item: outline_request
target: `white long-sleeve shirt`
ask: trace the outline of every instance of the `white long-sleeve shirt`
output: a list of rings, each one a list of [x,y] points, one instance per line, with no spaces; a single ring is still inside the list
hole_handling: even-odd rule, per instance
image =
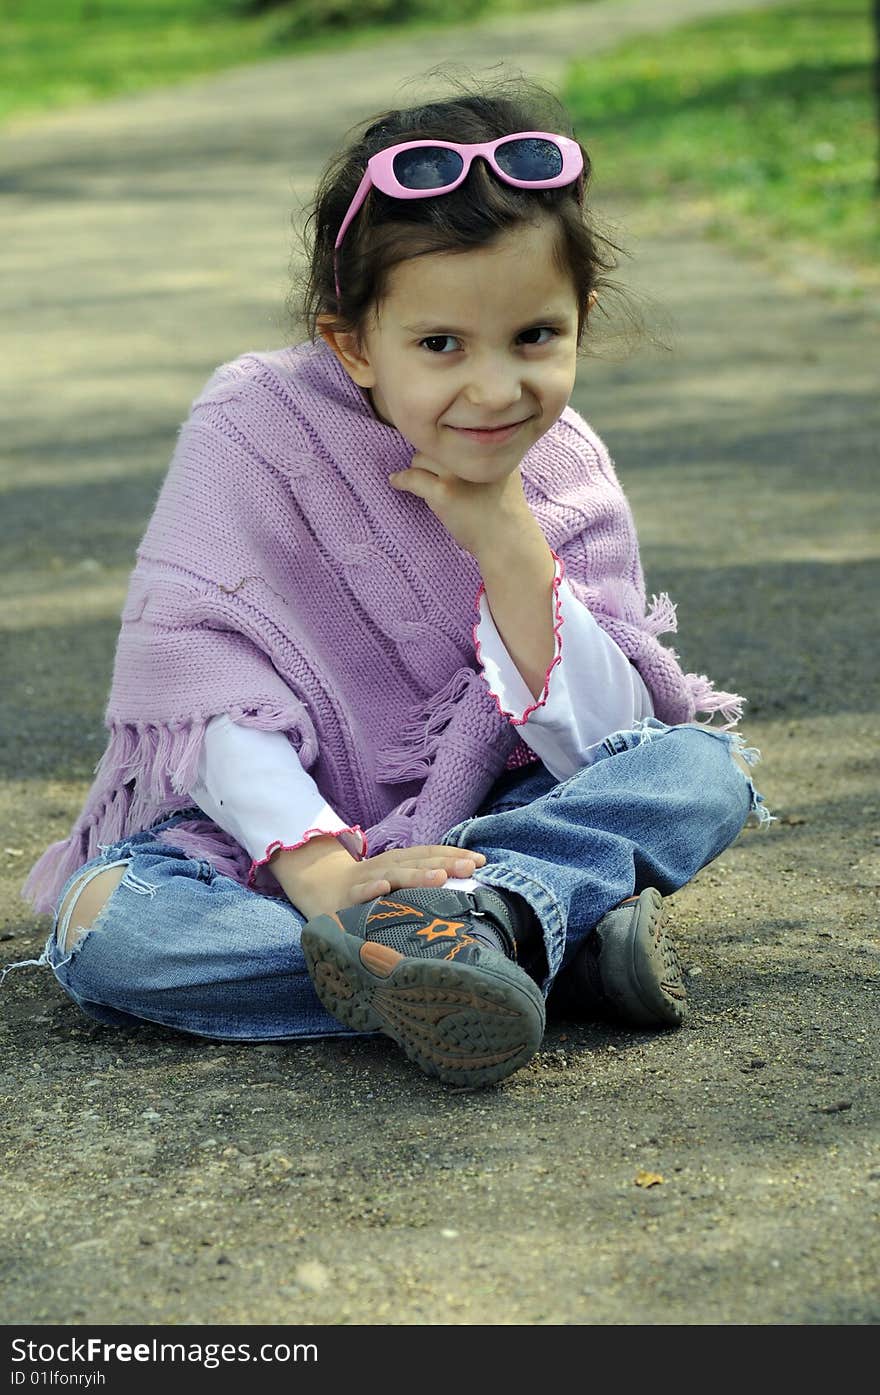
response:
[[[561,562],[557,559],[552,602],[556,645],[541,694],[535,700],[513,662],[494,623],[485,590],[481,590],[476,630],[476,656],[492,694],[521,737],[559,781],[566,779],[584,764],[584,751],[614,731],[628,728],[638,719],[654,715],[650,694],[636,669],[561,577]],[[277,849],[294,849],[318,834],[334,833],[357,860],[367,855],[365,836],[351,828],[324,799],[283,732],[267,732],[239,725],[224,713],[207,722],[196,781],[190,793],[194,803],[247,850],[252,857],[251,880],[259,886],[259,872]],[[462,889],[475,885],[472,879],[449,878],[444,885]]]

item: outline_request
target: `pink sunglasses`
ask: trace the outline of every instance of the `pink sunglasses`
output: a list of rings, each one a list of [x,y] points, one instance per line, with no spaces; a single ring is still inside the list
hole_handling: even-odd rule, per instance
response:
[[[337,301],[341,298],[338,271],[338,250],[349,226],[365,200],[371,186],[392,197],[403,199],[423,198],[451,192],[464,181],[475,157],[483,157],[499,178],[516,187],[537,189],[557,187],[573,183],[582,175],[584,163],[581,148],[576,141],[553,133],[528,131],[514,133],[486,143],[463,144],[439,140],[419,140],[393,145],[372,156],[340,227],[335,244],[334,261]]]

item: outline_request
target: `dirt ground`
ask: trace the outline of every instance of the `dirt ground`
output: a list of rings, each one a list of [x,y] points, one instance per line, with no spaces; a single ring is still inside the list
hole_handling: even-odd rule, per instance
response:
[[[619,269],[670,346],[585,361],[573,403],[606,439],[637,516],[649,588],[677,600],[682,662],[750,698],[742,731],[764,754],[753,775],[777,821],[745,830],[733,847],[670,900],[693,1010],[682,1031],[650,1034],[558,1021],[530,1065],[492,1091],[458,1094],[428,1080],[382,1039],[241,1047],[145,1028],[105,1029],[82,1017],[45,968],[15,969],[0,987],[3,1323],[10,1324],[874,1324],[880,1319],[880,1149],[877,1056],[880,795],[877,777],[877,337],[880,303],[853,272],[777,251],[751,256],[711,239],[697,205],[648,215],[635,200],[609,208],[633,257]],[[291,215],[349,124],[394,100],[411,100],[396,84],[425,70],[425,50],[394,40],[366,64],[361,54],[292,59],[17,127],[7,139],[3,171],[4,505],[0,963],[37,957],[50,927],[18,898],[23,874],[46,844],[68,832],[105,741],[101,724],[126,578],[188,405],[216,364],[245,350],[279,346]],[[608,42],[608,5],[536,28],[526,19],[449,38],[434,59],[460,56],[476,69],[499,58],[548,78],[577,44]],[[616,6],[635,22],[659,6]]]

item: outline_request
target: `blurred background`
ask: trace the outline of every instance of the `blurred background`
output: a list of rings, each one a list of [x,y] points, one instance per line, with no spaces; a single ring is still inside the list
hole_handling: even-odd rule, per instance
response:
[[[754,237],[762,232],[808,240],[877,271],[877,188],[880,178],[876,155],[877,30],[880,26],[878,0],[803,0],[691,24],[687,31],[648,36],[603,56],[600,69],[576,52],[563,86],[577,125],[605,175],[605,188],[635,188],[653,198],[686,187],[703,195],[721,228],[733,222]],[[287,53],[310,53],[362,46],[381,35],[421,33],[442,48],[442,30],[493,15],[531,15],[560,8],[559,0],[3,0],[0,52],[0,120],[6,123],[128,92],[138,92]],[[679,6],[659,0],[649,8],[675,22]]]
[[[653,198],[684,189],[701,194],[722,228],[738,227],[755,239],[770,233],[812,242],[877,273],[878,234],[875,117],[880,0],[803,0],[771,10],[763,7],[688,25],[686,30],[636,39],[596,66],[574,52],[563,92],[603,174],[604,189],[627,186]],[[359,48],[378,37],[401,32],[430,39],[440,57],[444,31],[487,16],[533,16],[561,8],[557,0],[1,0],[0,120],[8,125],[31,115],[166,85],[284,54]],[[677,22],[681,6],[656,0],[652,15]]]

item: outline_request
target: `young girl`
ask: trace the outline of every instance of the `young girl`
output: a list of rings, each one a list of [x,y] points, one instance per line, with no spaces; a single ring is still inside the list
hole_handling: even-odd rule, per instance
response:
[[[87,1015],[114,1026],[148,1021],[213,1039],[267,1041],[380,1031],[426,1072],[454,1085],[479,1086],[501,1080],[529,1060],[543,1039],[546,997],[567,1013],[650,1027],[677,1026],[685,1016],[685,982],[663,920],[663,901],[735,839],[751,812],[770,820],[744,767],[759,757],[733,732],[743,700],[682,669],[656,636],[675,627],[674,605],[663,594],[648,612],[633,518],[604,443],[570,404],[579,349],[607,267],[584,199],[590,161],[557,100],[539,85],[519,81],[381,115],[328,166],[315,198],[304,310],[308,341],[244,355],[218,368],[191,407],[129,581],[106,716],[110,739],[71,836],[49,848],[30,872],[22,894],[55,921],[41,959]],[[697,712],[726,718],[724,728],[695,722]]]

